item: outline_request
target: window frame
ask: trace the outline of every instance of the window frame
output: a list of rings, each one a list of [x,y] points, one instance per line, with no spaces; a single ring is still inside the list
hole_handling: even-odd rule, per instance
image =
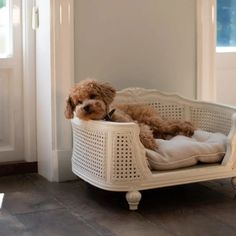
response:
[[[14,31],[13,29],[14,27],[12,17],[13,19],[13,1],[11,0],[6,0],[6,2],[9,3],[5,5],[8,7],[8,24],[7,37],[7,41],[6,39],[8,46],[7,44],[7,49],[4,53],[0,53],[0,59],[3,59],[8,58],[13,56],[13,51],[14,53],[13,46],[14,42],[13,41],[13,35]]]
[[[222,42],[222,45],[219,45],[218,44],[220,40],[221,39],[219,35],[220,35],[218,31],[218,24],[223,22],[220,21],[219,23],[218,19],[221,18],[219,17],[224,15],[218,15],[219,11],[218,6],[219,0],[216,0],[216,26],[217,24],[216,31],[216,51],[219,52],[236,52],[236,28],[233,37],[234,38],[230,37],[233,35],[228,35],[229,37],[229,41],[232,39],[235,41],[233,45],[230,45],[230,42],[229,43],[228,45],[223,45],[226,42]],[[235,12],[236,15],[236,4],[231,2],[233,4],[227,7],[233,7],[233,9]],[[228,15],[231,16],[227,19],[229,19],[229,22],[227,23],[231,24],[232,22],[232,15]],[[225,25],[227,28],[227,25],[223,24],[222,25],[223,27],[221,28],[225,28]],[[231,8],[230,10],[232,10]],[[231,27],[230,29],[232,29]]]

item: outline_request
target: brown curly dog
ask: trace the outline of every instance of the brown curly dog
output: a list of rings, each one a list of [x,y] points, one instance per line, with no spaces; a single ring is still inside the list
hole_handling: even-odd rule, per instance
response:
[[[184,121],[170,120],[162,119],[155,109],[147,105],[135,104],[112,104],[116,91],[112,86],[107,83],[91,79],[87,79],[80,82],[73,87],[67,99],[66,103],[65,117],[71,120],[74,116],[74,112],[77,117],[83,120],[109,120],[117,122],[128,122],[132,121],[137,122],[140,128],[140,139],[142,143],[146,148],[154,150],[158,148],[155,138],[162,138],[164,139],[168,136],[174,136],[180,134],[188,136],[192,136],[194,132],[194,127],[190,122]]]

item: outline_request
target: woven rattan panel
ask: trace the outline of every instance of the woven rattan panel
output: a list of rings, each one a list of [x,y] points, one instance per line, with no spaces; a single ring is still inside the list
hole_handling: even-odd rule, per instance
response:
[[[211,132],[220,132],[225,134],[226,136],[229,132],[231,127],[231,115],[230,115],[225,112],[223,113],[219,111],[209,110],[210,109],[197,108],[193,107],[190,109],[191,115],[191,120],[198,129],[202,129]]]
[[[131,145],[131,135],[124,134],[121,133],[114,136],[113,141],[113,153],[112,174],[112,180],[115,181],[122,181],[137,180],[141,178],[141,174],[137,168],[136,162],[134,158],[134,154],[132,154],[133,149]]]
[[[184,118],[184,106],[176,103],[169,103],[158,101],[160,102],[151,102],[147,104],[153,107],[157,110],[161,117],[171,119],[183,120]]]
[[[73,126],[74,141],[73,156],[73,161],[79,171],[87,176],[95,177],[101,179],[105,180],[105,173],[106,153],[105,146],[106,140],[105,135],[101,132],[92,131],[90,130]]]

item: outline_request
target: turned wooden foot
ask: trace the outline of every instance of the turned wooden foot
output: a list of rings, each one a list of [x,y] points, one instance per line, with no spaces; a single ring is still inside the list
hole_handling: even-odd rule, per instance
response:
[[[130,191],[126,193],[126,199],[129,205],[129,209],[132,210],[136,210],[138,209],[138,205],[141,199],[141,193],[138,191]]]
[[[235,193],[236,196],[236,177],[232,177],[231,182],[233,186]]]

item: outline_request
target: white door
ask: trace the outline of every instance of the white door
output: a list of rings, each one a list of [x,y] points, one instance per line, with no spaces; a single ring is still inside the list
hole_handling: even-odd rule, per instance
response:
[[[0,162],[5,162],[23,160],[24,158],[24,138],[23,115],[22,78],[22,61],[21,18],[21,0],[0,0]]]

